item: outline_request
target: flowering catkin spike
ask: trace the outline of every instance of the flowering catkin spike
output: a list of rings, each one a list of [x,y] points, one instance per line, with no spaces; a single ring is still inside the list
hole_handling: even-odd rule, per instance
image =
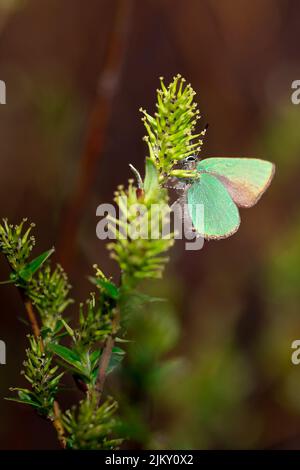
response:
[[[172,233],[167,239],[162,236],[162,228],[168,220],[169,212],[167,191],[159,186],[158,173],[152,160],[148,159],[146,163],[146,175],[143,184],[143,192],[141,196],[139,189],[130,180],[127,190],[122,190],[115,196],[115,201],[119,208],[119,219],[108,217],[109,228],[115,235],[116,240],[107,245],[112,258],[117,261],[122,271],[122,278],[127,287],[134,287],[140,280],[150,278],[160,278],[168,258],[162,255],[172,246],[174,242]],[[151,231],[155,226],[156,234],[155,238]]]
[[[154,163],[159,173],[160,181],[166,180],[169,176],[174,165],[184,159],[186,155],[190,154],[201,149],[202,140],[199,138],[204,136],[205,130],[199,133],[194,132],[197,121],[200,117],[197,105],[193,100],[196,93],[192,88],[190,84],[185,85],[185,79],[178,74],[167,87],[162,77],[160,77],[160,89],[157,90],[157,98],[156,111],[153,117],[142,108],[139,110],[144,114],[142,119],[148,135],[144,138],[148,146],[149,156]]]

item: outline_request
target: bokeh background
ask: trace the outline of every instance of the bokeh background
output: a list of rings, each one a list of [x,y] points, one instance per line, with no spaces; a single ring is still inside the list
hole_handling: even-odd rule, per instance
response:
[[[126,366],[109,381],[108,389],[119,397],[125,422],[132,437],[129,448],[185,448],[198,449],[233,448],[300,448],[300,367],[291,364],[291,342],[300,337],[300,157],[300,109],[290,99],[292,81],[300,78],[299,47],[300,3],[296,0],[88,0],[0,0],[0,78],[7,84],[7,105],[0,105],[0,215],[16,223],[25,216],[36,223],[37,254],[55,245],[57,258],[68,271],[75,300],[83,300],[91,288],[85,275],[91,274],[94,262],[117,278],[117,266],[110,260],[104,243],[96,239],[96,207],[102,202],[111,202],[116,186],[130,178],[129,161],[142,170],[146,149],[141,139],[144,132],[138,109],[141,105],[153,113],[159,75],[168,81],[179,72],[194,86],[202,116],[201,125],[210,124],[202,154],[209,156],[256,156],[276,162],[277,170],[273,184],[256,207],[242,211],[242,223],[239,231],[231,239],[207,243],[200,252],[185,251],[183,242],[176,242],[163,281],[145,286],[154,296],[167,298],[165,303],[152,304],[136,316],[136,341],[129,345]],[[0,449],[58,448],[53,429],[28,408],[2,400],[9,395],[8,387],[24,384],[20,375],[26,344],[26,328],[19,318],[23,316],[23,306],[14,288],[8,285],[0,289],[1,309],[0,338],[7,343],[7,366],[0,366]],[[0,280],[5,279],[8,273],[3,258],[0,262]]]

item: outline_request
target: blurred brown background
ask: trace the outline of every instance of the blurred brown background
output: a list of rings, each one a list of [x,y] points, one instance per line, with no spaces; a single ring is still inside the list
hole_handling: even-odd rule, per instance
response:
[[[184,251],[184,243],[176,242],[163,282],[150,285],[154,295],[168,298],[168,306],[156,306],[153,338],[170,334],[160,352],[159,360],[166,358],[174,365],[154,380],[143,362],[131,351],[131,372],[118,383],[119,392],[131,394],[126,408],[136,435],[136,447],[165,448],[300,448],[300,366],[291,365],[291,341],[300,338],[300,223],[299,208],[300,186],[300,108],[291,103],[291,82],[300,78],[299,48],[300,4],[297,0],[88,0],[0,0],[0,77],[7,85],[7,104],[0,106],[1,215],[16,223],[25,216],[36,223],[37,253],[54,245],[58,247],[57,257],[68,270],[75,300],[83,300],[91,288],[84,274],[91,274],[91,264],[98,263],[105,272],[118,276],[117,267],[109,258],[104,243],[96,239],[96,207],[102,202],[111,202],[116,186],[130,178],[129,161],[142,170],[146,149],[142,141],[143,129],[138,110],[141,105],[153,113],[159,75],[168,80],[180,72],[194,87],[202,116],[201,125],[210,124],[202,155],[221,156],[256,156],[276,162],[277,172],[272,185],[256,208],[242,211],[242,223],[239,232],[228,240],[207,243],[200,252]],[[0,366],[0,396],[9,396],[8,387],[24,383],[20,375],[26,342],[26,328],[18,319],[24,311],[13,286],[0,286],[1,312],[0,337],[7,343],[7,366]],[[29,409],[0,399],[0,449],[57,448],[54,430]],[[7,277],[5,261],[0,261],[0,280]],[[158,346],[151,343],[149,338],[140,338],[141,344],[150,342],[149,352]],[[92,126],[96,142],[88,137]],[[166,323],[159,323],[165,313]]]

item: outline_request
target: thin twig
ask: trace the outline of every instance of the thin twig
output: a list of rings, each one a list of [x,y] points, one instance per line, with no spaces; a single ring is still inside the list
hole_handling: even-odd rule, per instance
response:
[[[41,337],[39,325],[33,309],[32,303],[24,294],[22,290],[20,290],[21,297],[22,297],[27,314],[33,333],[36,338],[37,338]]]
[[[24,290],[20,287],[17,287],[25,307],[26,312],[31,326],[31,328],[35,338],[40,341],[40,346],[42,351],[44,351],[44,343],[42,338],[40,329],[38,321],[35,313],[33,307],[31,300],[28,298]],[[64,429],[61,420],[61,413],[59,403],[56,401],[54,401],[53,408],[54,417],[53,421],[52,421],[57,433],[58,440],[62,448],[66,448],[66,440],[64,434]],[[13,272],[13,268],[7,259],[9,267]]]
[[[59,404],[57,401],[54,401],[53,408],[54,416],[53,425],[56,430],[58,439],[60,444],[62,448],[66,449],[66,440],[65,436],[64,429],[61,418],[61,412]]]
[[[98,82],[97,93],[97,97],[87,125],[86,144],[82,156],[77,180],[74,191],[64,215],[60,241],[58,243],[57,257],[66,270],[70,267],[82,212],[87,200],[90,188],[92,184],[95,174],[95,167],[102,153],[105,142],[106,131],[113,107],[113,101],[120,81],[123,62],[125,57],[133,0],[117,0],[114,20],[103,65]]]
[[[30,324],[35,338],[39,340],[41,346],[41,350],[44,351],[44,345],[43,341],[41,337],[40,328],[33,307],[31,300],[27,297],[23,289],[19,288],[19,291],[25,307]],[[58,439],[60,444],[62,448],[66,448],[66,441],[64,433],[64,429],[61,420],[61,413],[59,403],[56,401],[54,401],[53,408],[54,417],[53,421],[53,425],[56,430]]]
[[[40,333],[40,329],[33,307],[31,300],[27,297],[22,289],[19,289],[26,310],[31,326],[35,338],[40,340],[41,349],[44,351],[44,344]],[[56,430],[58,439],[60,444],[62,448],[66,448],[66,441],[64,433],[64,429],[61,420],[61,413],[59,403],[56,401],[54,401],[53,408],[54,417],[53,421],[53,425]]]
[[[106,341],[104,348],[102,352],[101,359],[99,365],[99,371],[96,386],[95,388],[100,400],[103,390],[106,377],[106,371],[109,364],[112,353],[113,345],[114,347],[114,340],[113,336],[109,336]]]
[[[107,370],[111,357],[116,335],[119,328],[119,311],[117,307],[114,313],[114,317],[112,323],[112,332],[107,338],[100,358],[98,375],[95,387],[95,390],[97,394],[98,402],[99,403],[101,399],[107,374]]]

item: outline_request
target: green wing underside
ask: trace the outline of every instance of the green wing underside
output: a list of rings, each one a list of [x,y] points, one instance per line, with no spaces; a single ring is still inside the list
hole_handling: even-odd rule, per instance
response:
[[[207,239],[216,239],[228,237],[237,231],[240,223],[240,216],[237,208],[224,185],[213,175],[206,173],[201,173],[200,178],[188,189],[187,194],[188,210],[194,227],[200,235]]]
[[[254,205],[265,191],[271,182],[274,172],[274,165],[268,161],[252,158],[232,158],[212,157],[200,161],[197,165],[197,170],[201,173],[206,172],[217,177],[224,185],[235,203],[241,207],[250,207]]]

